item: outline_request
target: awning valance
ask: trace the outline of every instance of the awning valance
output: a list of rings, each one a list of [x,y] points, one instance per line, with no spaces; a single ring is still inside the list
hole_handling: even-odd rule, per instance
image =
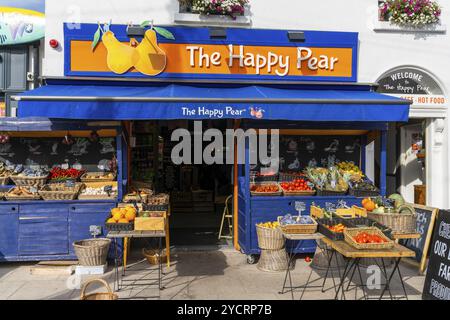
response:
[[[58,85],[52,84],[27,92],[16,98],[19,100],[19,117],[40,117],[70,119],[101,120],[141,120],[162,119],[166,120],[181,119],[255,119],[309,121],[352,121],[375,122],[407,121],[410,102],[371,91],[368,87],[356,88],[340,90],[337,86],[316,88],[312,86],[301,87],[276,85],[198,84],[153,83],[144,85],[129,84],[125,85],[92,85],[70,84]]]

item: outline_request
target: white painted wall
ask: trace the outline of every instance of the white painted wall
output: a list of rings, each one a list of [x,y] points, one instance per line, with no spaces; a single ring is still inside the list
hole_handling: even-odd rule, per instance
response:
[[[261,28],[359,32],[360,45],[359,54],[358,78],[360,82],[374,82],[386,71],[394,67],[405,65],[418,66],[428,71],[437,78],[448,96],[450,91],[450,37],[448,33],[438,34],[395,32],[376,32],[372,29],[377,18],[377,0],[339,0],[303,1],[279,0],[275,2],[267,0],[251,0],[251,28]],[[105,22],[111,19],[113,23],[122,24],[131,22],[138,23],[153,18],[155,24],[166,25],[174,24],[174,15],[178,9],[178,0],[135,0],[131,1],[115,0],[104,0],[100,1],[86,0],[46,0],[46,15],[47,19],[46,40],[56,39],[63,43],[63,22],[77,22],[90,23]],[[437,143],[430,146],[435,154],[443,154],[440,160],[430,164],[436,172],[443,172],[439,179],[432,179],[432,189],[440,190],[443,196],[433,197],[429,204],[448,208],[450,195],[447,163],[450,156],[448,144],[448,115],[445,128]],[[46,41],[43,75],[47,76],[63,76],[63,48],[59,51],[51,49]],[[443,8],[441,23],[450,27],[450,0],[438,0]]]

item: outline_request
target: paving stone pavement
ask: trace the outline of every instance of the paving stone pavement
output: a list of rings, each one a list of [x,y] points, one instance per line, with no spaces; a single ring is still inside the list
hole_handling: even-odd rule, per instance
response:
[[[207,299],[218,300],[222,299],[239,300],[243,299],[258,300],[291,300],[290,292],[279,294],[285,276],[285,272],[277,272],[269,273],[258,270],[256,266],[247,264],[245,256],[231,249],[223,249],[218,251],[196,252],[178,252],[173,255],[173,263],[170,269],[164,268],[163,284],[165,288],[159,297],[156,285],[131,286],[124,288],[118,293],[120,299],[171,299],[175,300],[196,299]],[[27,300],[55,299],[59,300],[74,299],[79,299],[80,295],[79,285],[99,276],[85,276],[80,279],[76,277],[65,275],[30,275],[30,268],[33,263],[1,263],[0,268],[0,299]],[[311,275],[310,280],[316,280],[312,285],[322,285],[324,271],[310,269],[310,264],[299,258],[292,273],[294,286],[304,284]],[[420,299],[425,276],[419,275],[417,269],[406,264],[402,264],[402,273],[405,280],[406,288],[410,299]],[[327,291],[323,294],[320,288],[307,289],[302,296],[301,291],[295,292],[295,299],[312,300],[333,299],[335,293],[332,280],[328,279],[326,285]],[[131,279],[148,278],[155,278],[157,272],[145,270],[132,275]],[[346,299],[362,299],[362,289],[351,288],[346,294]],[[402,289],[398,280],[393,281],[391,288],[392,293],[396,296],[402,295]],[[114,275],[113,268],[109,266],[107,274],[100,276],[109,282],[113,288],[114,282]],[[103,291],[96,283],[88,292]],[[367,278],[366,269],[362,269],[364,282]],[[148,264],[145,260],[141,267],[148,268]],[[371,294],[376,295],[380,291],[372,290]],[[135,258],[139,260],[138,254]]]

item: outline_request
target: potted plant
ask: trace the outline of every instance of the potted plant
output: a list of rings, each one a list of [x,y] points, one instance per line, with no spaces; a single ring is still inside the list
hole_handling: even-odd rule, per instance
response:
[[[380,14],[380,20],[388,21],[394,24],[402,26],[422,27],[428,25],[438,23],[441,15],[441,7],[436,1],[430,0],[384,0],[379,4]]]

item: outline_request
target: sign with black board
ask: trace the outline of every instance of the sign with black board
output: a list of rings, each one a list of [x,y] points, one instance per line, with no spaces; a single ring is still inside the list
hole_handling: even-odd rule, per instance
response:
[[[432,241],[428,266],[422,297],[425,300],[450,300],[450,211],[445,211],[441,210],[437,218]]]
[[[111,160],[116,151],[116,142],[114,137],[109,138],[103,137],[95,141],[87,138],[82,138],[72,137],[72,144],[64,144],[61,137],[56,138],[52,137],[11,137],[9,142],[4,144],[0,144],[0,161],[4,162],[8,161],[15,165],[21,164],[25,166],[37,166],[50,168],[55,165],[59,166],[66,163],[70,165],[78,164],[88,171],[99,171],[98,165]]]
[[[434,226],[434,222],[439,209],[430,207],[414,204],[413,206],[415,210],[417,215],[416,226],[416,232],[420,234],[420,237],[417,239],[412,239],[406,242],[402,243],[404,245],[415,252],[416,256],[415,260],[420,264],[420,272],[423,273],[425,269],[431,239]]]

